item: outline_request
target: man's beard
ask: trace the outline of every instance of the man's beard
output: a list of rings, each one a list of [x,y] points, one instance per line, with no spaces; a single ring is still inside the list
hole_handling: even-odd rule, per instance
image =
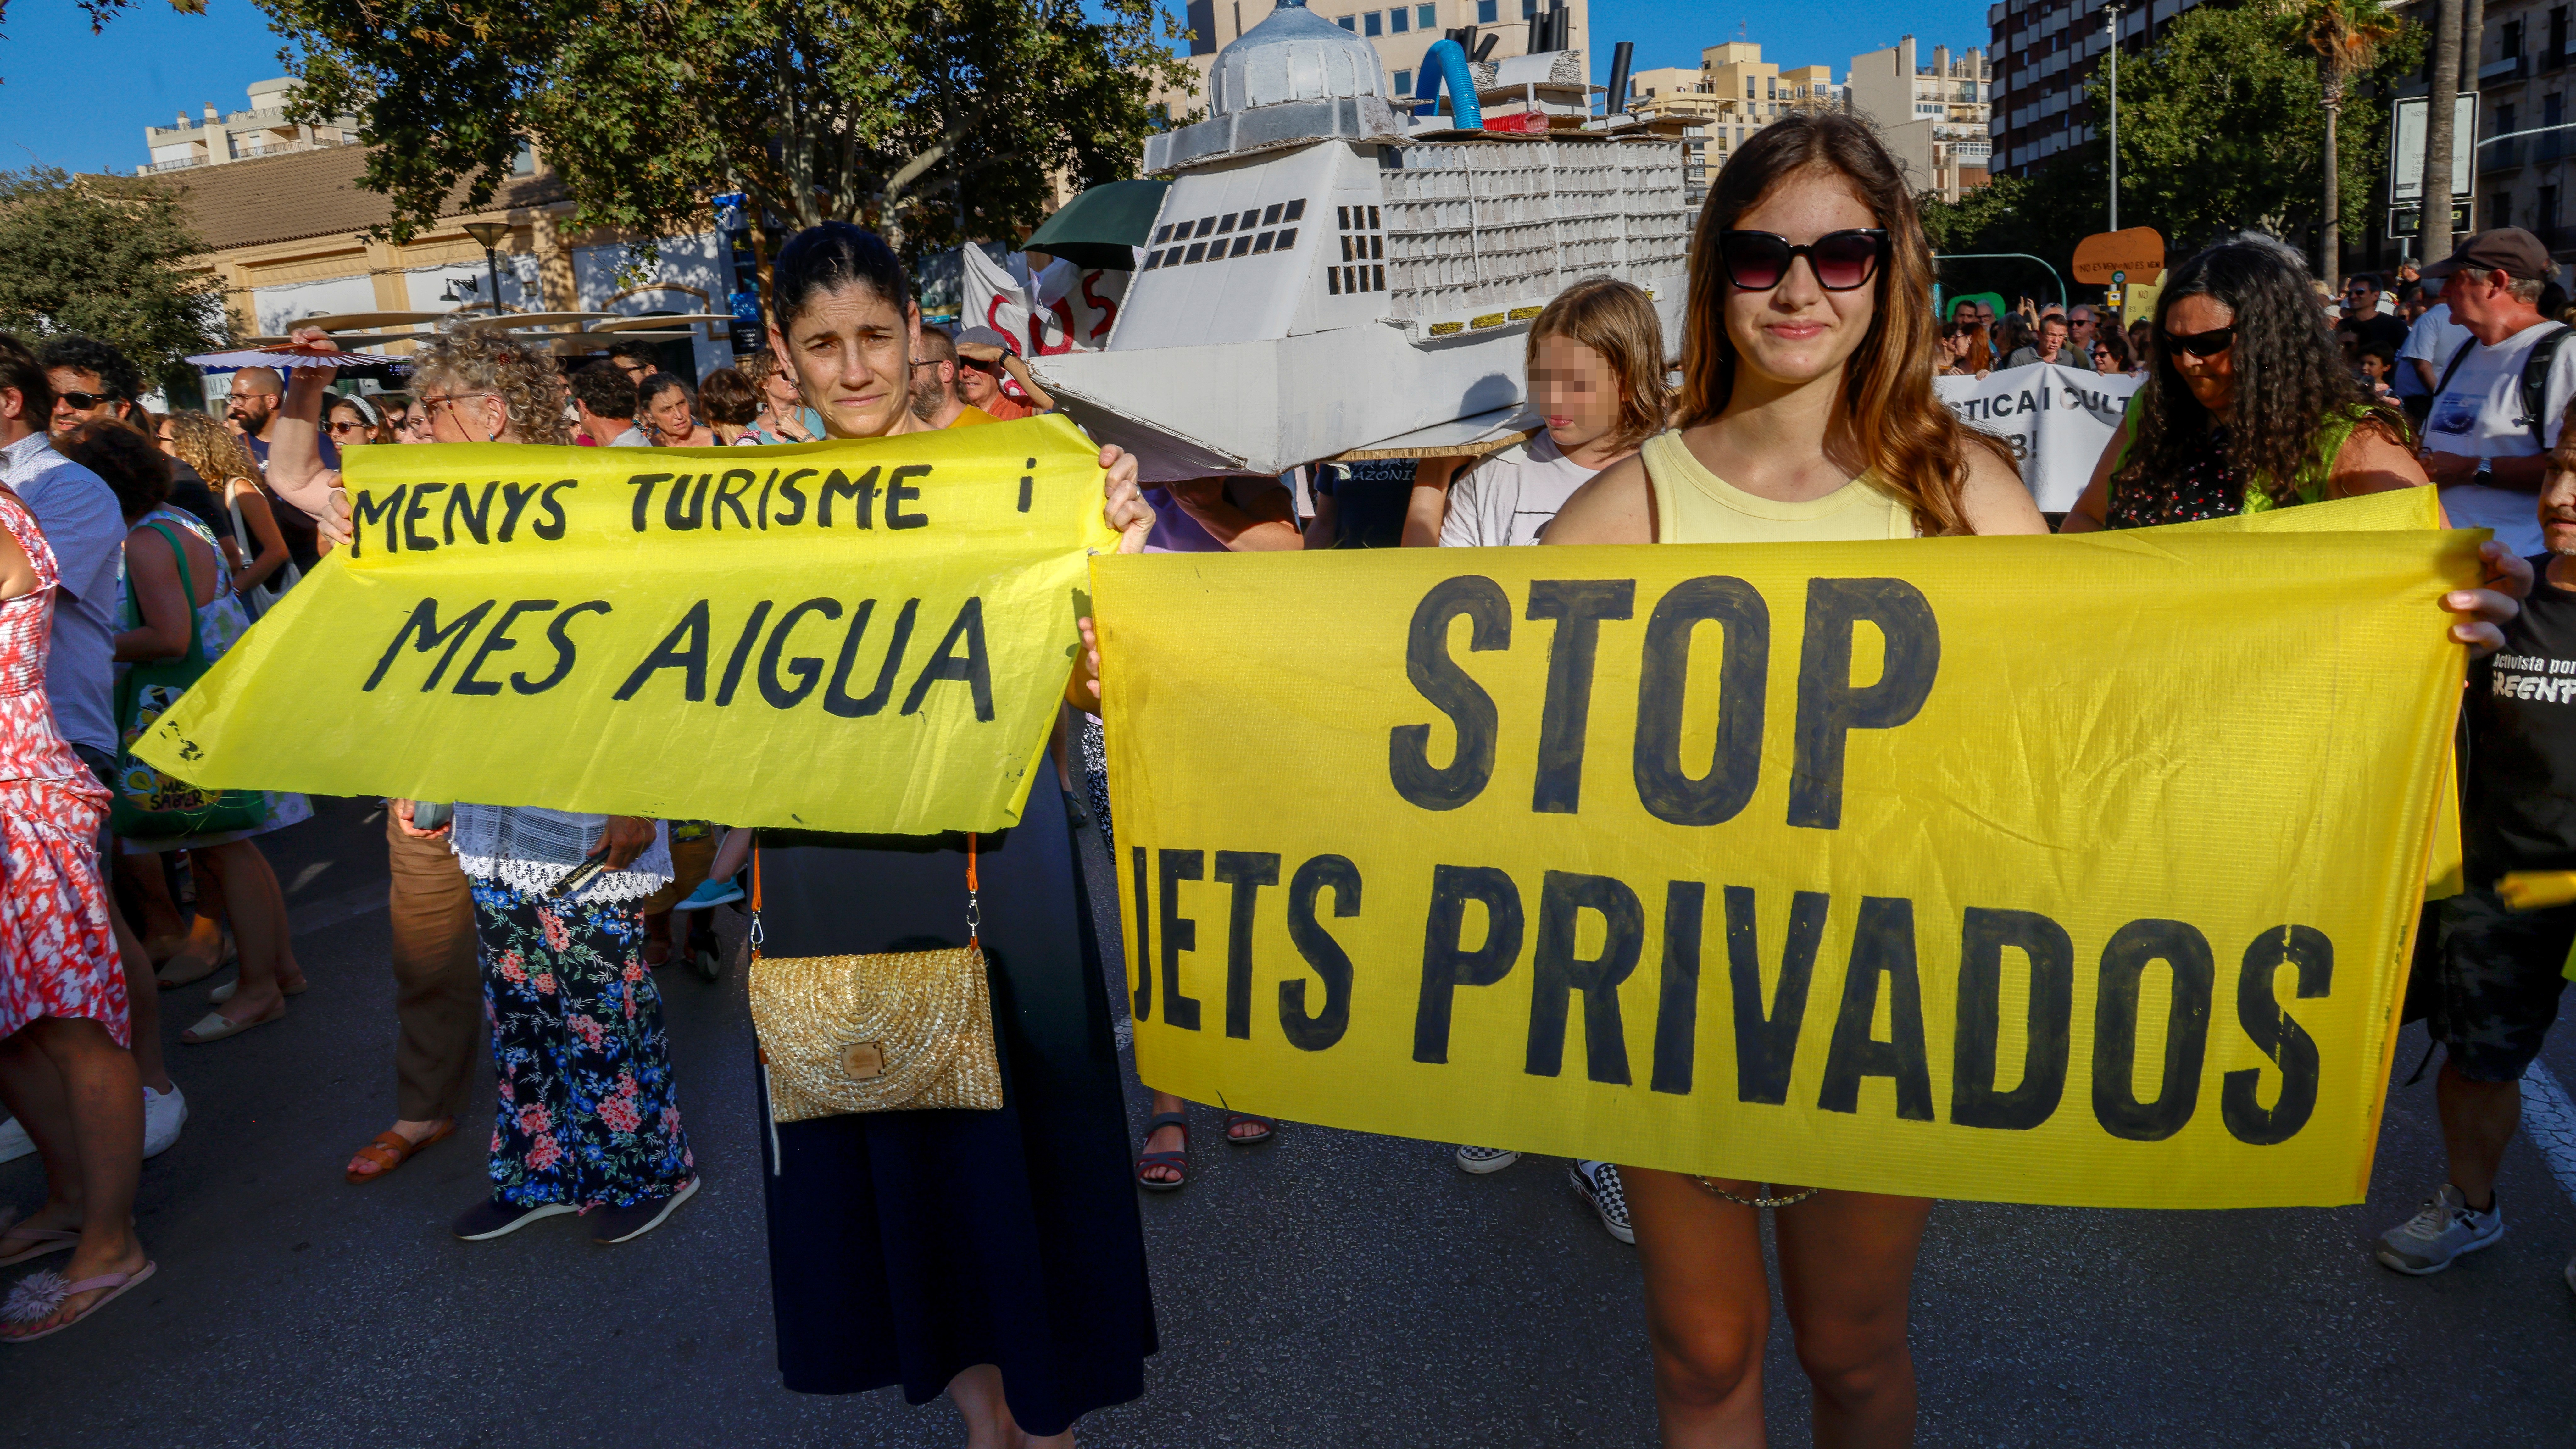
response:
[[[914,383],[911,389],[909,404],[911,412],[923,422],[935,422],[947,399],[947,389],[935,381]]]

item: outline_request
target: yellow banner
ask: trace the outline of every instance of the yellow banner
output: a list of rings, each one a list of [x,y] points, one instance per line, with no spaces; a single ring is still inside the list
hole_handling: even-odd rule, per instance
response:
[[[507,804],[834,831],[906,833],[999,829],[1017,818],[1069,670],[1087,550],[1116,542],[1101,522],[1098,453],[1068,422],[1049,417],[977,429],[763,449],[604,449],[488,445],[367,447],[345,455],[358,539],[297,586],[196,685],[137,750],[155,765],[198,784]]]
[[[2475,577],[2478,534],[2428,530],[2431,489],[2313,507],[2250,528],[1876,543],[1102,558],[1096,561],[1122,902],[1139,1071],[1153,1086],[1236,1109],[1349,1128],[1771,1182],[1956,1198],[2135,1207],[2339,1204],[2363,1198],[2463,664],[2437,600]]]

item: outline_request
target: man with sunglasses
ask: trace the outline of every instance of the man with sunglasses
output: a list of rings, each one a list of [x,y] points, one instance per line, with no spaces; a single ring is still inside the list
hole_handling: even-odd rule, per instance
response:
[[[158,441],[158,422],[134,402],[141,389],[139,372],[119,349],[98,339],[75,334],[50,339],[37,354],[55,393],[48,431],[60,442],[92,419],[122,423]],[[173,457],[168,502],[205,522],[236,567],[238,548],[230,514],[190,464]]]
[[[2571,396],[2576,396],[2576,349],[2565,346],[2569,329],[2542,316],[2537,304],[2556,266],[2539,238],[2520,228],[2499,228],[2475,234],[2449,256],[2423,268],[2426,278],[2439,278],[2454,321],[2472,338],[2446,362],[2427,415],[2420,458],[2454,527],[2489,527],[2517,556],[2530,557],[2544,550],[2534,505]]]
[[[2356,338],[2356,351],[2366,351],[2374,346],[2385,346],[2393,351],[2403,346],[2408,330],[2406,324],[2383,305],[2384,294],[2375,275],[2363,273],[2347,279],[2343,297],[2343,319],[2337,331],[2347,332]]]

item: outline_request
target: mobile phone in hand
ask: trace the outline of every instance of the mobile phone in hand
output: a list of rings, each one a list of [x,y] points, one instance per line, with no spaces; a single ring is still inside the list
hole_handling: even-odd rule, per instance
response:
[[[411,828],[424,832],[433,832],[447,825],[452,817],[453,803],[435,803],[414,801],[412,808]]]
[[[560,899],[578,894],[606,869],[609,856],[609,848],[604,842],[599,849],[573,868],[546,893],[548,899]]]

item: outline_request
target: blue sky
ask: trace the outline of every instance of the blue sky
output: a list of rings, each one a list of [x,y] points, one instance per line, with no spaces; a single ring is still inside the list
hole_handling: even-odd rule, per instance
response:
[[[140,0],[95,37],[70,0],[15,0],[0,38],[0,169],[22,169],[32,159],[78,171],[130,171],[148,159],[141,130],[211,103],[226,112],[246,106],[245,86],[284,73],[276,58],[282,43],[250,0],[210,0],[203,16],[178,15],[162,0]],[[1787,65],[1827,63],[1842,75],[1852,55],[1884,47],[1911,30],[1925,49],[1942,42],[1956,49],[1982,44],[1986,36],[1984,0],[1858,0],[1781,8],[1689,0],[1592,0],[1595,80],[1605,80],[1612,42],[1634,40],[1639,68],[1695,64],[1699,48],[1743,35],[1764,45],[1764,56]]]

